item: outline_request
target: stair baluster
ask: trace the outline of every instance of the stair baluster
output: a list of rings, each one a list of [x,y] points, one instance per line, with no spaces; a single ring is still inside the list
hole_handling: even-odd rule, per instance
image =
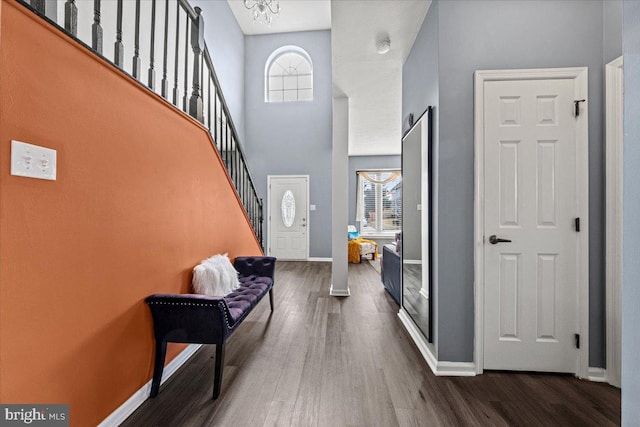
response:
[[[135,39],[134,46],[133,69],[133,77],[139,80],[140,79],[141,65],[141,60],[139,55],[140,41],[140,36],[139,38],[140,30],[140,0],[135,0]]]
[[[155,71],[154,67],[155,45],[155,35],[156,31],[155,27],[156,15],[156,0],[152,0],[151,5],[152,5],[151,18],[151,27],[150,50],[150,66],[148,72],[148,86],[151,90],[155,90]]]
[[[161,94],[165,99],[169,99],[168,96],[168,86],[167,73],[168,51],[168,44],[169,22],[169,2],[165,0],[165,11],[164,34],[164,41],[163,64],[163,77],[161,81]]]
[[[77,34],[77,16],[78,12],[77,7],[74,0],[67,0],[65,3],[65,12],[64,17],[65,15],[64,29],[71,35],[75,37]]]
[[[101,10],[101,0],[94,0],[94,20],[92,26],[92,49],[102,56],[103,44],[103,30],[101,26],[100,18]]]
[[[115,63],[118,67],[122,68],[124,65],[124,46],[122,40],[122,26],[123,4],[123,0],[117,0],[117,14],[116,37],[116,41],[114,45],[114,57]]]
[[[174,35],[169,14],[169,0],[151,0],[150,30],[144,27],[144,31],[149,31],[150,49],[148,77],[143,83],[140,39],[142,27],[141,0],[135,0],[135,22],[129,31],[134,33],[134,49],[131,72],[133,78],[153,91],[156,85],[155,54],[155,40],[157,31],[163,31],[163,61],[160,93],[164,99],[193,117],[208,128],[258,241],[263,245],[263,201],[259,197],[251,175],[245,155],[219,83],[204,36],[204,21],[201,9],[192,7],[187,0],[176,0],[175,31]],[[93,0],[93,14],[90,34],[78,34],[78,8],[75,0],[66,0],[64,4],[64,22],[57,24],[59,28],[91,49],[102,57],[103,43],[103,30],[100,17],[106,12],[116,14],[116,33],[114,49],[113,65],[125,72],[123,33],[128,30],[123,27],[123,20],[125,1],[105,2]],[[16,0],[39,15],[45,16],[46,0]],[[169,101],[169,82],[168,53],[170,42],[174,45],[173,88],[172,101]],[[157,1],[164,1],[164,25],[156,29]],[[181,21],[184,14],[184,29]],[[184,85],[180,86],[182,77]],[[184,49],[184,54],[181,49],[181,43]]]

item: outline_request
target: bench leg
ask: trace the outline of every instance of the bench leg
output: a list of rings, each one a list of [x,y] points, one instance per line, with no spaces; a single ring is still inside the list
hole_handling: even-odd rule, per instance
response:
[[[151,390],[150,394],[150,398],[155,398],[159,391],[164,365],[166,353],[167,343],[164,341],[160,341],[156,340],[156,348],[155,355],[154,372]]]
[[[275,310],[274,309],[273,289],[273,287],[269,292],[269,298],[271,311]]]
[[[212,400],[216,400],[220,394],[222,381],[224,362],[224,352],[225,354],[224,344],[216,344],[215,370],[213,394]]]

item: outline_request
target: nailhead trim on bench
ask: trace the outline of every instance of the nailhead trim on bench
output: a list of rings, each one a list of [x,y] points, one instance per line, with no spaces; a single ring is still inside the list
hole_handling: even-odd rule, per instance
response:
[[[185,303],[167,302],[151,301],[147,304],[154,305],[183,305],[192,306],[211,307],[215,307],[215,305],[211,304],[205,304]]]
[[[231,329],[232,327],[227,316],[227,310],[225,310],[224,304],[221,302],[219,302],[218,305],[220,309],[223,313],[225,319],[225,323],[226,323],[228,328]]]
[[[149,301],[148,304],[151,305],[160,305],[183,306],[189,306],[208,307],[212,307],[210,308],[216,307],[216,304],[194,303],[187,303],[167,302],[153,301]],[[225,310],[225,304],[222,302],[218,302],[217,305],[222,312],[224,316],[226,325],[230,330],[232,327],[227,315],[227,310]]]

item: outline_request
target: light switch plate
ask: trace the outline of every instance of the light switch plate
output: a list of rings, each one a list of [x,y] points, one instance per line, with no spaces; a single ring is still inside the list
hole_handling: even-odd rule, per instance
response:
[[[56,150],[12,140],[11,161],[11,175],[41,179],[48,180],[56,180],[57,156]]]
[[[316,209],[316,205],[312,204],[311,204],[309,208],[310,211],[315,211]]]

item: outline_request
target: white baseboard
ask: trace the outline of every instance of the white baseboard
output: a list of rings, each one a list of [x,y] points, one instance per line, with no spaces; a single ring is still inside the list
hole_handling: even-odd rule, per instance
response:
[[[588,375],[587,379],[591,381],[598,382],[607,382],[606,374],[606,370],[604,368],[594,367],[589,367],[588,370]]]
[[[454,362],[438,361],[436,376],[476,376],[475,363],[471,362]]]
[[[431,346],[426,340],[406,311],[402,308],[398,314],[399,318],[423,356],[433,373],[437,376],[476,376],[475,364],[472,362],[456,362],[438,361],[433,351]]]
[[[404,309],[400,309],[398,316],[407,331],[410,335],[431,369],[435,374],[437,370],[436,366],[438,361],[434,353],[422,334],[418,329],[407,313]]]
[[[402,261],[403,264],[416,265],[420,265],[422,264],[422,260],[414,260],[406,259]]]
[[[118,426],[123,422],[139,407],[148,399],[150,394],[152,381],[151,380],[137,391],[125,402],[98,425],[98,427],[107,427]],[[191,344],[169,363],[164,367],[161,385],[182,366],[203,344]]]
[[[334,289],[333,285],[332,283],[330,290],[330,294],[331,296],[344,297],[349,297],[350,295],[350,290],[347,286],[347,289]]]
[[[331,257],[327,258],[319,257],[310,257],[306,260],[312,262],[332,262],[332,258]]]

